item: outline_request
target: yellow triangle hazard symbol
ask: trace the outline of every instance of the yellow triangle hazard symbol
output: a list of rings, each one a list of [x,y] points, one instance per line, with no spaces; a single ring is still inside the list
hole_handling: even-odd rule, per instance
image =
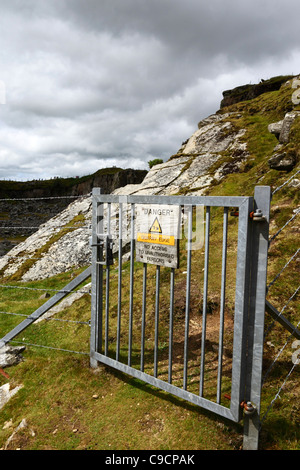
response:
[[[162,233],[162,230],[158,220],[157,217],[156,217],[154,221],[149,230],[149,232],[160,233]]]

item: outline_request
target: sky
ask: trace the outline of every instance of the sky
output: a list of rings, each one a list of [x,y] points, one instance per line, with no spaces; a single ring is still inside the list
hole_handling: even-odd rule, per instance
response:
[[[196,131],[198,122],[219,109],[223,91],[243,84],[254,83],[279,75],[300,74],[299,0],[208,0],[29,0],[0,0],[0,179],[25,180],[88,175],[102,168],[115,166],[123,168],[148,169],[148,161],[159,158],[165,161],[179,150],[182,143]]]

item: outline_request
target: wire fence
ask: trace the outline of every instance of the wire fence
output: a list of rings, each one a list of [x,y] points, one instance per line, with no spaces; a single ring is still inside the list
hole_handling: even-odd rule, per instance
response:
[[[49,227],[46,221],[40,225],[8,225],[6,221],[2,222],[0,229],[0,238],[3,231],[8,232],[18,230],[28,230],[37,232],[41,235],[46,232],[50,235],[62,230],[68,231],[74,229],[79,229],[90,230],[90,226],[84,223],[80,223],[73,225],[56,222],[57,225]],[[54,295],[58,293],[64,294],[91,295],[90,289],[80,289],[73,290],[37,287],[31,287],[10,282],[0,283],[0,289],[16,290],[21,292],[23,291],[42,292]],[[10,203],[11,202],[21,201],[26,203],[29,201],[41,201],[45,202],[53,200],[79,200],[91,196],[91,193],[78,196],[54,196],[30,198],[10,198],[0,199],[0,202]],[[85,352],[35,343],[14,340],[10,340],[11,343],[21,344],[28,346],[78,354],[85,354],[89,355],[89,351]],[[12,260],[25,261],[29,260],[34,262],[43,259],[43,257],[34,255],[22,254],[13,255],[8,252],[3,255],[2,259],[9,263]],[[44,318],[45,322],[53,321],[80,325],[84,325],[90,328],[90,320],[86,321],[64,318],[60,318],[56,316],[47,317],[45,314]],[[12,312],[4,310],[0,310],[0,315],[9,316],[14,316],[28,318],[28,314],[17,312]],[[58,212],[61,210],[58,207]]]
[[[278,400],[284,400],[284,392],[288,387],[288,382],[300,361],[298,360],[293,360],[291,355],[287,355],[287,348],[295,338],[294,334],[300,324],[300,318],[296,316],[296,323],[286,339],[283,331],[277,336],[279,343],[284,341],[283,345],[277,344],[278,350],[265,371],[262,382],[263,391],[267,384],[271,374],[277,364],[283,357],[286,352],[283,362],[287,367],[286,375],[282,377],[281,383],[277,388],[274,396],[271,400],[266,409],[260,418],[260,430],[262,428]],[[272,295],[272,291],[277,298],[276,283],[279,278],[290,277],[286,281],[289,285],[290,292],[286,301],[281,306],[278,317],[282,317],[284,312],[289,310],[289,306],[296,300],[300,289],[300,285],[296,285],[299,278],[296,277],[299,270],[295,267],[295,263],[299,263],[299,253],[300,249],[298,246],[295,251],[289,256],[282,267],[267,286],[267,295]],[[280,246],[285,239],[294,232],[297,233],[300,227],[294,227],[294,223],[298,223],[300,211],[300,207],[289,207],[293,214],[269,239],[269,251],[273,248],[276,243]],[[290,184],[300,172],[300,168],[272,192],[272,197],[287,188]],[[266,343],[270,333],[277,323],[275,319],[266,327],[265,334],[265,341]],[[284,235],[280,240],[279,235]],[[293,243],[289,246],[293,249]],[[281,294],[280,299],[280,303],[283,296]],[[286,360],[288,356],[291,360]],[[269,257],[269,266],[271,262]],[[296,343],[300,345],[300,341]]]
[[[290,367],[280,383],[260,420],[261,426],[266,422],[268,417],[276,402],[281,399],[286,388],[289,380],[294,372],[299,361],[290,361]],[[267,285],[267,296],[275,290],[277,281],[288,273],[292,266],[298,259],[300,248],[296,248],[289,256],[282,267]],[[296,208],[290,208],[293,213],[284,224],[271,235],[269,239],[269,250],[277,243],[281,243],[279,239],[281,235],[290,231],[300,214],[300,207]],[[7,289],[50,292],[54,293],[61,292],[68,294],[90,294],[86,289],[70,290],[65,290],[49,288],[31,287],[17,284],[1,283],[0,289]],[[281,346],[265,372],[262,383],[264,387],[275,366],[282,357],[284,352],[294,337],[292,332]],[[78,354],[89,354],[89,352],[83,352],[70,349],[41,344],[21,341],[11,341],[28,346]],[[65,196],[34,198],[0,199],[0,201],[4,202],[47,200],[70,199],[74,200],[85,197],[90,196],[90,193],[83,196]],[[288,296],[288,298],[281,307],[279,314],[280,317],[296,299],[300,289],[300,284]],[[46,321],[54,321],[82,325],[90,327],[90,321],[77,320],[55,317],[46,318]],[[272,192],[272,196],[277,195],[286,188],[293,179],[300,173],[300,168]],[[76,225],[58,225],[50,229],[54,232],[63,228],[72,229],[76,229],[81,228],[85,230],[89,230],[91,226],[84,223]],[[2,225],[0,228],[0,237],[1,235],[1,230],[18,230],[22,229],[41,230],[41,226],[14,226]],[[16,259],[31,260],[33,261],[43,259],[39,256],[13,255],[7,254],[3,255],[10,260]],[[0,310],[0,315],[28,317],[25,313],[9,312],[4,310]],[[265,333],[265,341],[267,341],[269,334],[277,323],[275,320],[267,325]],[[300,324],[300,318],[294,328],[296,330]],[[50,230],[46,226],[44,230]]]

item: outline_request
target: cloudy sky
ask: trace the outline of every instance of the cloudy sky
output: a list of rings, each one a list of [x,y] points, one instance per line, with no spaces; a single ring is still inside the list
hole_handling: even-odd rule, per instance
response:
[[[103,167],[118,166],[125,168],[148,168],[147,162],[154,158],[168,159],[196,129],[199,121],[219,109],[223,90],[247,83],[257,83],[274,75],[300,74],[299,0],[183,0],[0,0],[0,179],[24,180],[89,174]]]

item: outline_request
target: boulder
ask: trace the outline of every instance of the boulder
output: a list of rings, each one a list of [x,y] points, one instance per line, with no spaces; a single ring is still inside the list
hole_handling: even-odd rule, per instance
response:
[[[275,153],[268,161],[269,167],[276,170],[281,171],[291,171],[295,166],[297,162],[296,155],[292,152],[284,152],[282,153]]]
[[[25,349],[25,346],[14,346],[6,345],[0,349],[0,368],[3,368],[18,364],[20,362],[24,359],[23,358],[21,354]]]

